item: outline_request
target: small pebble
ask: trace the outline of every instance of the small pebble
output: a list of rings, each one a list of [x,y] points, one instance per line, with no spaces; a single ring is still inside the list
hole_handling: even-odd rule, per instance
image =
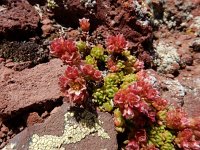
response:
[[[9,131],[8,126],[7,128],[4,124],[2,128],[1,129],[1,131],[4,133],[8,133]]]
[[[4,142],[0,145],[0,149],[2,149],[6,144],[6,142]]]

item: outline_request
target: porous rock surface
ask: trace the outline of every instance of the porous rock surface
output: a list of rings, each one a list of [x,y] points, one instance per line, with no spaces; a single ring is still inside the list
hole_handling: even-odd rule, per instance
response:
[[[159,74],[153,70],[152,69],[148,69],[147,71],[150,76],[151,83],[152,83],[154,87],[160,91],[161,97],[166,99],[171,104],[178,106],[182,106],[184,102],[184,96],[186,95],[186,91],[184,86],[176,79],[173,79],[169,77],[164,76],[160,74]]]
[[[62,62],[58,59],[54,59],[49,62],[50,63],[42,64],[41,64],[31,69],[26,69],[20,72],[11,70],[6,67],[2,66],[0,69],[1,74],[0,79],[0,98],[1,102],[0,109],[0,117],[3,116],[11,114],[13,112],[19,111],[19,110],[30,106],[35,104],[42,103],[49,100],[55,101],[56,100],[61,96],[58,84],[58,78],[63,72],[65,68],[66,67],[62,66]]]
[[[197,63],[199,64],[187,68],[186,70],[181,71],[180,75],[177,78],[181,84],[185,87],[187,95],[184,97],[184,102],[183,107],[188,113],[189,115],[194,117],[198,117],[200,113],[200,78],[200,63]]]
[[[93,36],[95,38],[106,38],[110,34],[116,35],[117,34],[124,34],[125,38],[129,40],[129,47],[135,51],[138,51],[139,55],[142,55],[144,51],[148,48],[147,45],[144,49],[144,45],[149,43],[152,39],[152,28],[149,21],[146,16],[146,12],[142,10],[139,13],[140,9],[138,7],[136,11],[135,1],[124,1],[118,0],[120,1],[100,0],[96,1],[94,8],[89,8],[84,5],[80,0],[70,0],[63,3],[58,2],[59,7],[53,10],[53,16],[57,21],[67,25],[67,26],[71,25],[72,26],[78,27],[78,19],[83,18],[81,17],[89,18],[91,26],[91,31],[94,31]],[[145,59],[142,56],[141,59]],[[90,1],[86,1],[89,3]]]
[[[28,1],[24,0],[8,0],[7,3],[7,5],[5,5],[4,9],[1,9],[0,14],[0,36],[3,37],[9,37],[13,38],[13,36],[17,38],[17,37],[20,38],[19,36],[23,36],[34,32],[38,26],[39,20],[39,16],[32,5],[29,4]],[[23,33],[24,34],[19,34],[19,33]]]

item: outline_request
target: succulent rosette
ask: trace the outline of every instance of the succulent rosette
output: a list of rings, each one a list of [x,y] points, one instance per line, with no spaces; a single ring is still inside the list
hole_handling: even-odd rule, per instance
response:
[[[200,150],[200,117],[193,118],[189,118],[183,109],[179,108],[171,109],[168,104],[167,100],[161,98],[160,93],[151,84],[151,80],[144,68],[143,58],[137,59],[132,50],[128,50],[128,43],[122,34],[108,36],[105,42],[101,41],[101,45],[95,45],[91,42],[96,41],[90,38],[89,32],[90,26],[89,19],[84,18],[79,20],[80,28],[79,32],[83,34],[78,42],[69,39],[59,38],[52,41],[50,47],[50,53],[54,56],[60,58],[67,67],[63,76],[59,77],[59,83],[61,91],[68,101],[82,106],[88,108],[93,101],[95,103],[91,106],[97,106],[100,110],[107,111],[114,114],[114,121],[116,130],[127,136],[127,141],[123,147],[127,150],[175,150],[176,147],[186,150]]]
[[[50,46],[51,50],[51,54],[57,57],[61,58],[61,60],[62,60],[67,64],[72,65],[80,63],[81,59],[81,57],[79,53],[77,48],[76,47],[75,42],[71,40],[66,40],[63,38],[59,38],[52,41],[52,42]]]
[[[154,89],[151,85],[145,82],[141,81],[138,81],[130,85],[125,89],[122,89],[118,91],[115,95],[114,100],[115,105],[119,107],[122,112],[123,116],[127,119],[131,119],[135,117],[138,113],[147,116],[150,120],[154,122],[155,121],[155,117],[156,111],[152,104],[157,102],[160,97],[158,91]]]
[[[89,19],[83,18],[81,19],[79,19],[79,23],[80,27],[82,30],[83,31],[88,32],[90,28],[90,24]]]
[[[106,42],[107,48],[109,52],[114,53],[122,53],[127,47],[128,42],[126,41],[123,35],[124,34],[119,34],[115,36],[113,36],[111,35],[107,37]]]
[[[79,51],[82,52],[86,52],[87,48],[87,46],[86,42],[79,40],[81,41],[76,42],[76,46]]]
[[[186,128],[187,126],[188,128],[189,122],[188,117],[185,111],[181,108],[175,108],[177,109],[172,109],[167,112],[166,115],[166,123],[167,127],[173,129],[177,129],[181,130]]]
[[[175,140],[175,141],[179,148],[181,148],[185,150],[199,150],[200,148],[200,141],[199,139],[200,137],[196,136],[193,130],[191,129],[184,129],[183,131],[179,131],[179,132]]]
[[[66,97],[70,100],[68,101],[78,104],[82,104],[86,99],[88,94],[87,93],[86,83],[85,79],[81,76],[79,71],[77,67],[75,66],[67,66],[64,76],[61,76],[59,79],[59,84],[61,88],[61,91],[64,95]]]
[[[89,64],[85,64],[81,66],[81,70],[84,75],[85,76],[92,80],[96,81],[100,81],[102,78],[102,76],[101,71],[98,70],[93,67],[93,66]]]
[[[140,59],[137,59],[133,66],[134,69],[136,69],[134,70],[138,72],[139,71],[143,69],[144,69],[144,62],[139,60]]]
[[[131,138],[128,143],[126,147],[126,150],[140,150],[142,146],[142,145],[146,145],[147,141],[147,137],[145,129],[139,129],[136,131],[131,131],[134,133],[130,133],[131,137],[129,138]],[[132,134],[134,135],[131,135]]]
[[[101,59],[104,55],[104,50],[102,46],[100,45],[96,46],[94,46],[91,50],[90,55],[95,58],[97,59]]]

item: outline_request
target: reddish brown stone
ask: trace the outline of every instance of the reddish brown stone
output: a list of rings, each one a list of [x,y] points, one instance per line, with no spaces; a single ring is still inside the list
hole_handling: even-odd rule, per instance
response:
[[[194,61],[195,66],[196,65],[200,64],[200,53],[196,53],[193,55]]]
[[[193,59],[191,55],[192,54],[183,54],[181,58],[182,62],[187,65],[192,65],[193,63]]]
[[[2,142],[0,146],[0,149],[4,147],[7,143],[6,142]]]
[[[42,26],[43,36],[49,35],[53,30],[54,29],[52,25],[50,24],[46,24],[48,25],[44,25]]]
[[[7,128],[4,124],[2,128],[1,126],[1,131],[4,133],[8,133],[9,130],[8,127]]]
[[[1,102],[0,109],[0,117],[1,119],[1,115],[9,115],[11,112],[21,110],[19,109],[25,108],[34,104],[36,104],[50,100],[54,101],[58,99],[61,95],[60,90],[58,84],[58,78],[64,71],[65,67],[62,66],[62,61],[57,59],[54,59],[48,63],[39,65],[31,69],[26,69],[20,72],[17,71],[15,72],[4,67],[0,68],[0,73],[1,71],[0,78],[0,98]]]
[[[5,136],[5,132],[4,134],[1,130],[0,133],[0,139],[4,137]]]
[[[33,6],[31,6],[26,0],[22,0],[16,1],[17,0],[12,0],[7,4],[9,4],[5,10],[1,11],[0,16],[0,35],[2,36],[6,36],[6,37],[10,36],[10,38],[17,37],[20,35],[23,36],[32,32],[33,33],[38,26],[39,18],[39,16],[35,10]],[[22,33],[24,34],[19,34]]]
[[[43,121],[43,119],[39,116],[37,112],[32,112],[34,113],[30,113],[27,119],[27,126],[31,126],[37,123],[42,123]]]
[[[4,62],[6,60],[4,58],[0,58],[0,63]]]
[[[41,116],[43,119],[48,117],[50,115],[46,110]]]

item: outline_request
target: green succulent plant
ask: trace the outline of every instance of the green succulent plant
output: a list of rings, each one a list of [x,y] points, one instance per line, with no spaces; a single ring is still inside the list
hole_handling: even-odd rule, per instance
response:
[[[90,55],[89,55],[85,57],[85,63],[89,64],[93,66],[97,69],[97,61]]]
[[[122,52],[122,55],[126,57],[128,61],[128,62],[132,64],[136,62],[136,57],[132,55],[131,54],[129,50],[126,50]]]
[[[118,90],[119,89],[115,86],[103,86],[102,88],[96,89],[94,93],[93,94],[93,101],[99,105],[102,106],[105,102],[109,102],[113,99],[114,95]]]
[[[103,47],[99,46],[96,46],[92,48],[90,54],[91,56],[97,59],[102,59],[100,58],[104,56],[104,51]]]
[[[107,74],[107,75],[104,79],[104,84],[105,86],[110,85],[117,85],[121,83],[121,77],[119,75],[121,74],[117,73],[111,73]]]
[[[112,101],[115,94],[119,89],[118,90],[118,85],[120,84],[122,79],[123,73],[108,73],[110,74],[106,74],[108,75],[104,77],[104,85],[100,88],[96,89],[93,94],[93,101],[99,105],[100,105],[102,109],[109,111],[111,111],[113,108]]]
[[[160,126],[154,126],[150,129],[149,134],[149,142],[150,146],[152,144],[154,145],[161,150],[175,150],[175,148],[173,142],[175,138],[175,137],[169,130],[168,131],[164,125]]]
[[[135,81],[137,81],[137,79],[136,74],[130,73],[132,74],[125,75],[122,80],[124,82],[119,86],[123,89],[124,89],[128,87],[128,85],[129,85]]]
[[[85,52],[87,48],[87,46],[86,42],[79,40],[81,41],[76,42],[76,46],[80,52]]]

